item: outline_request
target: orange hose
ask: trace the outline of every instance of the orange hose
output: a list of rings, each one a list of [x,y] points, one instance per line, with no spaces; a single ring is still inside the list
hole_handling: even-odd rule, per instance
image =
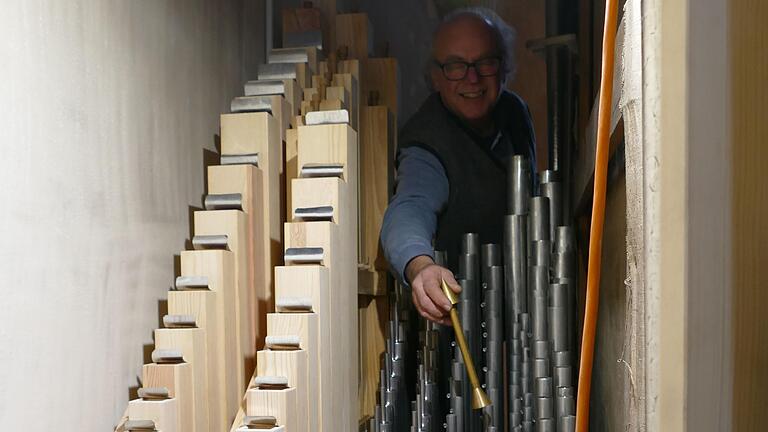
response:
[[[594,350],[595,335],[598,313],[602,242],[605,213],[608,163],[612,106],[613,78],[615,61],[614,57],[618,6],[618,0],[607,0],[606,5],[602,52],[602,64],[597,131],[592,216],[590,231],[586,299],[578,387],[576,418],[576,432],[587,432],[589,428],[589,409]]]

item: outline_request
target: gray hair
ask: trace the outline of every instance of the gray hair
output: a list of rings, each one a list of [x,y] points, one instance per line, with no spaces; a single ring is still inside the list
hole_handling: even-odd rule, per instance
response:
[[[514,48],[516,37],[516,31],[497,14],[493,10],[483,7],[465,7],[456,9],[446,15],[436,29],[431,40],[429,50],[429,58],[425,66],[425,78],[429,87],[431,88],[431,77],[430,73],[434,65],[434,59],[432,55],[434,39],[438,31],[445,25],[451,23],[461,17],[468,16],[476,17],[488,24],[492,31],[501,57],[502,71],[501,83],[503,87],[507,80],[513,77],[516,70],[516,63],[514,55]]]

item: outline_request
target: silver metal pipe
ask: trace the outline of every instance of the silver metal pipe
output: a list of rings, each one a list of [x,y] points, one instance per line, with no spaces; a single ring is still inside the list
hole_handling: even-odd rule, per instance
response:
[[[272,106],[271,99],[267,96],[237,96],[232,99],[230,106],[230,111],[233,113],[258,112],[267,112],[272,114]]]
[[[530,199],[530,216],[529,237],[529,241],[546,240],[550,240],[550,230],[549,226],[550,216],[550,212],[549,199],[546,197],[537,196]]]
[[[572,381],[571,372],[572,370],[570,366],[566,366],[562,367],[555,367],[553,372],[554,382],[556,388],[561,387],[568,387],[572,385]]]
[[[540,190],[541,196],[549,198],[550,208],[550,218],[549,222],[550,226],[550,238],[554,238],[557,227],[563,225],[562,201],[562,185],[558,182],[542,182],[540,185]]]
[[[246,82],[244,86],[244,95],[248,96],[284,95],[286,93],[285,88],[285,81],[281,80],[252,80]]]
[[[492,244],[483,244],[481,247],[481,263],[482,267],[502,266],[502,251],[500,245],[496,244]]]
[[[193,248],[196,250],[219,249],[228,249],[228,235],[195,235],[192,240]]]
[[[220,165],[252,165],[258,167],[259,165],[259,157],[258,152],[254,154],[230,155],[222,155],[220,159]]]
[[[564,416],[558,419],[558,431],[563,432],[575,432],[576,426],[576,419],[575,415],[567,415],[569,416]]]
[[[510,158],[508,170],[508,214],[512,214],[523,215],[528,213],[529,209],[529,199],[531,195],[531,179],[530,164],[528,160],[522,156],[516,155]]]
[[[540,240],[532,242],[531,249],[532,252],[530,265],[535,266],[541,266],[549,268],[550,264],[551,250],[551,242],[548,240]]]
[[[461,252],[465,254],[473,254],[479,256],[480,254],[480,239],[479,234],[475,233],[466,233],[462,235],[462,247]]]
[[[549,419],[553,418],[553,399],[550,397],[537,397],[535,400],[535,406],[536,420]]]
[[[207,210],[228,210],[232,209],[237,210],[242,210],[242,194],[238,193],[231,193],[229,194],[209,194],[204,197],[204,205]]]

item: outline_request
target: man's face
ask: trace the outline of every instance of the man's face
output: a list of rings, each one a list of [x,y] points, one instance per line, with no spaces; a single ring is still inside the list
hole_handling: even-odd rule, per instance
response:
[[[470,67],[462,80],[448,80],[439,66],[432,67],[431,76],[434,89],[440,93],[442,101],[448,109],[471,125],[481,125],[489,120],[491,112],[497,101],[500,90],[500,72],[492,76],[480,76],[476,68]],[[434,43],[433,57],[440,65],[456,61],[473,62],[498,56],[499,52],[492,31],[486,23],[477,17],[467,16],[458,19],[446,25],[438,31]]]

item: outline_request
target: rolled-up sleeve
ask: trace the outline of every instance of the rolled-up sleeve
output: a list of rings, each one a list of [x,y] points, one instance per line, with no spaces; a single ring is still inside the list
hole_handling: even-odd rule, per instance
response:
[[[407,264],[414,258],[421,255],[434,256],[432,240],[436,231],[438,214],[444,209],[449,197],[449,183],[443,167],[437,157],[425,149],[413,146],[402,149],[398,156],[398,170],[396,180],[396,191],[384,215],[381,233],[382,248],[394,274],[404,283],[408,283],[404,274]]]

